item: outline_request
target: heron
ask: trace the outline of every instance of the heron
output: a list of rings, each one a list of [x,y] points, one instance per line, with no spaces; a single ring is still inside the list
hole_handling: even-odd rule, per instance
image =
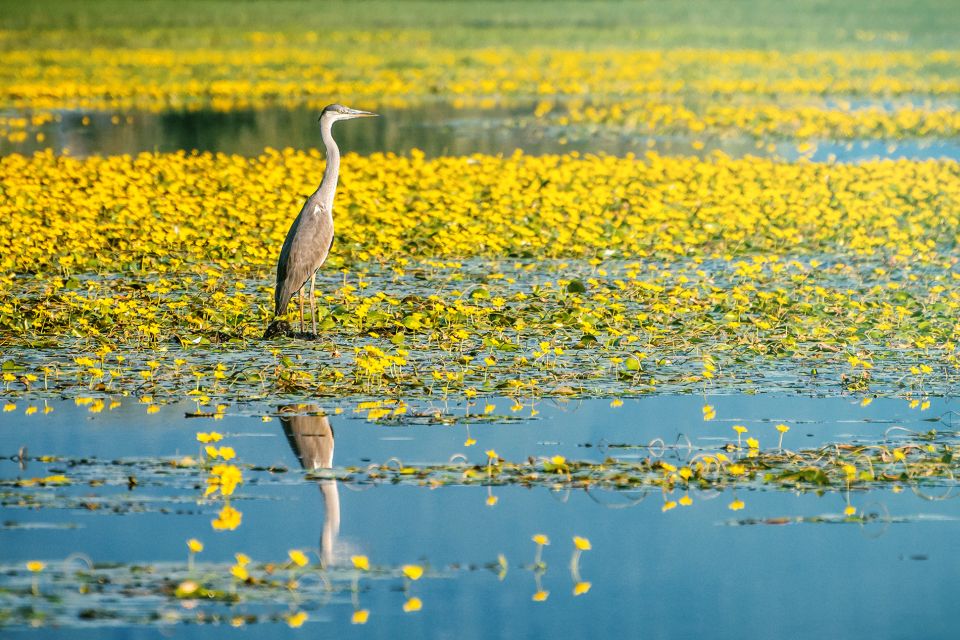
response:
[[[322,180],[317,190],[308,197],[288,231],[278,259],[275,292],[275,317],[264,334],[265,339],[281,333],[279,317],[286,313],[290,301],[295,293],[299,293],[299,308],[300,332],[304,333],[304,290],[310,281],[309,303],[313,333],[317,334],[315,299],[315,287],[316,273],[326,260],[334,240],[333,208],[339,174],[340,158],[339,149],[332,135],[333,124],[339,121],[357,118],[374,117],[379,114],[350,108],[339,104],[331,104],[324,108],[319,118],[320,130],[326,153],[326,165]]]

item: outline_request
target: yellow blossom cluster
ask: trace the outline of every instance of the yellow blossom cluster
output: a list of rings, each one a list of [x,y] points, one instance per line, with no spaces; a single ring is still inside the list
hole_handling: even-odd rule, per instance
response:
[[[532,107],[532,115],[556,124],[597,123],[630,127],[660,134],[682,132],[694,135],[737,131],[759,137],[773,135],[805,139],[817,137],[952,136],[960,129],[954,98],[960,93],[960,82],[949,70],[960,64],[960,54],[954,51],[839,51],[782,53],[777,51],[690,49],[658,50],[611,49],[588,51],[548,48],[500,48],[450,49],[432,45],[418,35],[382,33],[336,34],[323,42],[356,42],[362,46],[355,55],[343,56],[330,45],[305,48],[280,34],[253,34],[237,46],[95,48],[67,48],[26,44],[4,52],[5,63],[0,69],[0,105],[18,114],[0,119],[0,136],[19,144],[33,135],[43,144],[41,126],[65,109],[109,111],[115,124],[123,120],[116,112],[212,109],[219,111],[298,107],[319,108],[334,99],[367,108],[404,108],[442,100],[457,108]]]
[[[921,398],[950,381],[942,372],[956,370],[960,279],[952,249],[960,235],[960,165],[951,161],[881,161],[836,165],[756,159],[580,156],[501,157],[345,156],[335,216],[338,241],[321,275],[318,328],[333,346],[328,357],[305,345],[248,350],[270,319],[275,257],[302,198],[314,188],[323,159],[315,152],[269,151],[256,158],[184,153],[75,159],[47,153],[0,158],[0,216],[0,334],[11,349],[2,376],[7,394],[71,388],[82,394],[92,412],[105,409],[108,399],[90,398],[90,392],[137,388],[162,397],[187,393],[206,405],[212,396],[244,396],[263,386],[278,392],[367,393],[397,386],[409,393],[569,394],[601,380],[612,395],[656,388],[689,389],[691,385],[751,383],[744,361],[775,357],[779,367],[804,365],[851,389],[902,389]],[[218,433],[200,433],[208,458],[229,460],[233,449],[216,445]],[[401,419],[405,404],[370,407],[370,420]],[[239,359],[207,348],[218,343],[242,355]],[[704,419],[716,417],[708,404]]]
[[[207,479],[207,487],[204,495],[208,496],[218,491],[224,496],[229,496],[233,494],[238,484],[243,482],[241,470],[234,465],[222,464],[218,464],[211,469],[210,475]]]
[[[892,107],[870,105],[854,108],[850,101],[834,100],[829,106],[820,101],[787,101],[767,99],[734,103],[721,101],[690,105],[682,99],[643,98],[605,99],[595,100],[575,99],[564,101],[556,108],[549,102],[540,104],[535,112],[547,122],[563,125],[601,124],[615,125],[646,134],[674,133],[700,137],[727,134],[733,132],[762,139],[779,138],[793,138],[803,140],[815,138],[848,139],[870,138],[894,140],[902,138],[953,137],[960,133],[960,112],[952,105],[905,105]]]
[[[596,255],[630,257],[708,257],[765,252],[800,254],[841,248],[844,253],[922,258],[957,240],[960,227],[960,164],[950,161],[879,161],[837,166],[747,158],[734,160],[719,154],[705,162],[694,158],[578,156],[476,156],[427,159],[415,152],[408,157],[346,155],[335,214],[337,242],[331,263],[410,258],[491,256],[583,257]],[[7,273],[166,272],[205,264],[186,284],[208,288],[214,298],[231,294],[214,291],[222,273],[254,268],[264,275],[272,268],[285,235],[304,198],[317,184],[324,163],[317,152],[266,151],[259,157],[174,153],[76,159],[45,153],[0,157],[0,217],[0,271]],[[102,299],[103,313],[129,313],[130,300]],[[174,283],[165,279],[145,285],[157,294],[171,291]],[[153,316],[142,315],[141,332],[149,335]],[[51,281],[66,296],[72,295],[67,281]],[[10,312],[13,300],[0,303],[0,317]]]
[[[960,54],[953,51],[844,51],[781,53],[776,51],[691,49],[638,51],[625,49],[582,51],[559,49],[518,50],[513,48],[453,50],[423,45],[366,47],[366,52],[344,57],[329,45],[305,48],[299,43],[277,42],[238,48],[145,48],[115,49],[24,48],[4,52],[5,64],[0,71],[0,104],[11,108],[41,110],[76,108],[105,110],[207,108],[222,110],[318,104],[331,95],[364,104],[402,105],[433,95],[473,100],[479,97],[680,95],[684,94],[725,96],[858,95],[891,96],[904,95],[953,96],[960,92],[960,80],[944,71],[960,63]]]
[[[212,526],[215,530],[234,530],[239,527],[242,521],[242,513],[229,505],[225,505],[219,512],[217,517],[211,522]]]

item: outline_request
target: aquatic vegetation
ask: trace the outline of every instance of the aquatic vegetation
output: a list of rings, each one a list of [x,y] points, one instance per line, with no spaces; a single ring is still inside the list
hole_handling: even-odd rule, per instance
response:
[[[324,34],[324,43],[308,49],[280,34],[249,34],[232,47],[168,48],[128,44],[129,48],[66,48],[27,44],[4,51],[5,66],[0,70],[0,105],[15,115],[0,117],[0,136],[15,145],[30,141],[41,145],[66,110],[109,114],[112,125],[129,125],[139,112],[222,111],[305,108],[319,110],[335,96],[338,100],[370,109],[424,107],[442,100],[456,108],[511,109],[525,128],[548,129],[559,127],[570,133],[585,124],[656,136],[690,134],[701,146],[706,138],[740,135],[755,137],[762,147],[774,139],[825,139],[954,137],[960,127],[955,101],[960,85],[952,71],[960,61],[955,50],[782,52],[750,50],[612,48],[598,51],[519,47],[456,49],[433,46],[423,35],[388,32]],[[343,57],[335,45],[359,47],[364,53]],[[83,115],[80,127],[90,125],[90,115]]]
[[[558,607],[584,607],[574,618],[596,620],[593,602],[630,593],[639,602],[683,592],[722,635],[751,629],[713,614],[697,589],[735,581],[740,595],[764,581],[784,548],[741,544],[744,525],[831,525],[867,535],[895,523],[948,520],[960,470],[960,432],[949,402],[960,381],[960,261],[960,165],[956,161],[876,160],[836,164],[826,151],[860,144],[890,156],[935,142],[952,154],[960,123],[954,16],[934,18],[924,37],[911,4],[879,0],[897,21],[871,15],[854,28],[834,6],[799,3],[829,29],[760,29],[725,13],[751,8],[696,1],[694,30],[670,23],[681,3],[658,6],[651,21],[623,19],[650,10],[643,4],[564,5],[575,28],[531,4],[511,19],[464,2],[457,22],[443,2],[415,29],[405,9],[343,6],[329,21],[298,3],[232,5],[220,24],[188,15],[158,16],[164,1],[87,20],[74,7],[38,0],[38,5],[0,12],[0,150],[44,152],[0,156],[0,399],[8,449],[0,459],[0,529],[16,542],[34,534],[47,547],[16,549],[0,566],[0,629],[272,624],[282,632],[317,626],[435,624],[450,615],[453,590],[471,600],[495,590],[517,620],[536,609],[538,624],[552,621]],[[318,333],[264,340],[278,249],[295,212],[320,179],[321,153],[263,148],[257,137],[239,154],[186,152],[121,155],[103,139],[210,117],[265,131],[275,114],[292,121],[331,101],[395,110],[402,129],[423,109],[438,129],[460,119],[522,136],[526,154],[449,156],[446,149],[344,156],[333,252],[319,278]],[[768,391],[810,394],[857,417],[824,421],[791,413],[740,413]],[[843,539],[833,573],[879,584],[899,580],[853,552],[859,546]],[[137,423],[158,438],[107,443],[111,425]],[[530,153],[571,149],[644,149],[667,154]],[[58,442],[60,428],[82,436],[83,452]],[[556,420],[584,399],[600,397],[574,420]],[[758,561],[763,567],[747,582],[729,571]],[[215,0],[190,10],[212,15],[225,7]],[[898,632],[850,622],[866,636]],[[118,530],[134,544],[103,547]],[[647,635],[663,632],[652,606]],[[145,532],[157,539],[148,551],[136,542]],[[335,415],[339,460],[332,460]]]
[[[511,461],[493,455],[473,464],[460,456],[448,463],[405,464],[395,459],[362,467],[352,466],[319,469],[292,476],[288,468],[239,463],[238,473],[252,476],[257,486],[333,480],[355,486],[400,484],[436,488],[442,486],[525,486],[557,490],[613,491],[671,494],[682,492],[688,499],[691,492],[708,493],[742,488],[842,494],[879,488],[924,490],[954,487],[960,471],[960,432],[932,430],[917,432],[898,427],[889,429],[885,438],[871,443],[831,443],[817,448],[797,449],[746,447],[731,441],[708,448],[678,445],[666,448],[661,442],[611,445],[602,459],[565,460],[560,471],[554,457]],[[133,460],[34,456],[27,460],[52,472],[68,470],[63,480],[49,484],[18,479],[0,479],[0,499],[4,507],[87,509],[86,503],[74,500],[71,485],[85,485],[92,488],[129,485],[135,469],[137,487],[159,487],[191,492],[206,471],[198,465],[183,466],[179,459],[147,458]],[[537,548],[534,564],[541,565],[543,549],[552,543],[547,535],[539,532],[531,537]],[[412,582],[424,575],[424,566],[406,563],[399,572]],[[349,560],[354,569],[367,573],[373,566],[366,555],[352,555]],[[308,562],[301,550],[289,551],[291,565],[304,568]],[[589,551],[592,546],[588,538],[574,535],[573,544],[577,552]],[[224,522],[241,516],[227,504],[218,513]],[[193,538],[187,542],[191,554],[200,553],[205,545]],[[112,499],[121,505],[128,499],[111,493]],[[238,556],[238,567],[245,567],[250,559]],[[202,509],[216,508],[213,503],[199,503]],[[643,458],[628,454],[643,451]],[[83,499],[93,501],[94,494]]]
[[[354,595],[355,569],[342,567],[331,568],[299,567],[299,583],[294,588],[281,574],[282,563],[272,562],[227,565],[222,563],[197,563],[190,566],[166,562],[142,564],[91,563],[78,557],[59,561],[28,563],[43,565],[42,590],[38,588],[38,570],[22,565],[2,565],[0,597],[5,613],[0,618],[0,628],[91,625],[105,622],[139,626],[168,625],[177,623],[242,626],[267,622],[282,622],[295,629],[310,618],[303,609],[329,609],[335,612],[349,607]],[[405,577],[401,567],[377,566],[374,571],[365,573],[365,578],[389,594],[389,585]],[[423,579],[448,579],[469,570],[465,567],[434,567]],[[415,596],[406,599],[399,607],[406,612],[419,611],[424,603]]]
[[[922,398],[950,386],[956,372],[958,281],[952,250],[959,236],[960,171],[956,162],[885,161],[836,166],[755,159],[563,156],[492,158],[346,157],[332,268],[320,274],[319,341],[256,342],[269,318],[272,262],[300,196],[288,184],[314,185],[319,160],[316,154],[286,151],[248,158],[203,154],[159,154],[78,160],[46,154],[0,158],[6,224],[0,231],[0,334],[5,342],[4,384],[7,397],[58,392],[90,398],[90,411],[104,410],[112,395],[136,391],[149,413],[156,399],[187,395],[198,400],[198,415],[218,416],[210,398],[250,398],[268,394],[395,397],[506,392],[517,396],[644,393],[656,389],[789,388],[791,382]],[[399,404],[369,408],[371,420],[413,420]]]

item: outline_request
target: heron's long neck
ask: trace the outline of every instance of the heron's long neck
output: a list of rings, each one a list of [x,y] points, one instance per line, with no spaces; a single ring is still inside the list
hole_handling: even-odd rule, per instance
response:
[[[333,120],[321,119],[321,137],[325,146],[327,159],[326,166],[322,181],[317,192],[320,202],[328,211],[332,211],[333,202],[337,186],[340,161],[340,155],[338,146],[332,136]]]

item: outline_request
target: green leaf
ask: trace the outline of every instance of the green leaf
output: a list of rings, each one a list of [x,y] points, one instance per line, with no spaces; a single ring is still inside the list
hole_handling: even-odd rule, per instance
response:
[[[586,293],[586,286],[582,281],[578,280],[573,280],[568,283],[566,288],[567,292],[572,293]]]

